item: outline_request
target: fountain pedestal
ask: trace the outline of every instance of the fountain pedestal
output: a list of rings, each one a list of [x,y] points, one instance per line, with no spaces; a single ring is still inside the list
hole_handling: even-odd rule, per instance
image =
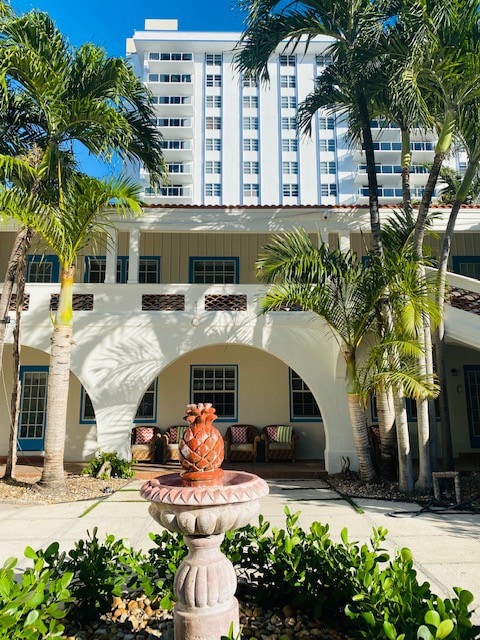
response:
[[[182,533],[189,550],[188,554],[181,563],[175,576],[174,589],[176,600],[174,611],[174,630],[175,640],[220,640],[222,635],[228,635],[232,622],[235,635],[239,630],[239,615],[238,602],[235,597],[237,581],[233,566],[220,549],[225,532],[245,525],[259,514],[259,499],[268,494],[268,486],[260,477],[245,472],[225,471],[215,474],[215,467],[205,466],[205,486],[201,481],[202,473],[198,466],[197,455],[194,450],[182,464],[187,473],[174,473],[156,478],[144,484],[141,490],[141,496],[150,501],[149,514],[162,526],[173,532]],[[218,460],[218,438],[212,431],[211,421],[216,417],[210,405],[206,405],[210,421],[207,434],[194,428],[192,416],[201,417],[204,405],[188,405],[195,408],[187,417],[192,426],[186,433],[179,449],[191,449],[190,444],[199,442],[196,451],[203,450],[207,438],[213,441]]]

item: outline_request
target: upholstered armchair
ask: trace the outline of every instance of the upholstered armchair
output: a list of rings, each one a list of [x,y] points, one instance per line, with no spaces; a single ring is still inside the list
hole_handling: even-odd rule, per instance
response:
[[[167,428],[162,437],[162,441],[163,453],[162,457],[163,463],[171,461],[179,461],[179,443],[189,425],[178,425]]]
[[[294,463],[296,460],[296,443],[298,439],[298,435],[294,431],[292,426],[288,425],[269,425],[264,428],[261,436],[265,443],[265,461],[268,462],[272,459],[291,459]]]
[[[157,427],[151,426],[138,426],[133,428],[131,435],[131,452],[133,461],[155,461],[156,448],[160,437],[160,431]]]
[[[260,436],[258,433],[257,428],[252,425],[230,425],[224,438],[225,446],[225,458],[227,461],[234,460],[247,460],[256,461],[258,444],[260,440]]]

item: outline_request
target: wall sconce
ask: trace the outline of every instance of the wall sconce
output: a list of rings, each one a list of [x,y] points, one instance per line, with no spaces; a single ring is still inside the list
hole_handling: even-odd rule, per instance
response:
[[[453,377],[457,377],[458,375],[458,370],[456,368],[452,368],[450,371],[450,372]]]

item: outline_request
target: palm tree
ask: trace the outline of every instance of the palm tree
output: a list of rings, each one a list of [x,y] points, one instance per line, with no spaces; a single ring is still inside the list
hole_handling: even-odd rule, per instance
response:
[[[246,23],[247,27],[238,43],[235,61],[237,70],[247,75],[257,77],[265,82],[269,82],[268,61],[271,55],[277,51],[306,51],[311,40],[316,36],[330,36],[333,42],[328,49],[334,61],[317,80],[314,91],[309,95],[299,109],[299,124],[304,130],[308,130],[312,116],[321,107],[348,112],[350,118],[356,118],[365,151],[369,191],[370,221],[373,239],[373,248],[376,254],[382,255],[381,233],[374,148],[370,123],[369,102],[371,94],[378,90],[376,68],[378,59],[385,54],[385,36],[395,3],[366,0],[325,0],[321,2],[314,0],[294,0],[286,4],[277,0],[244,0],[239,3],[241,7],[247,9]]]
[[[46,14],[34,11],[19,17],[13,16],[0,22],[0,122],[8,114],[15,113],[15,105],[24,105],[23,118],[16,121],[16,134],[27,147],[34,145],[41,151],[38,179],[31,187],[34,194],[43,189],[42,183],[47,191],[52,187],[61,191],[72,165],[65,167],[65,158],[71,158],[72,143],[83,146],[88,152],[108,162],[115,153],[125,161],[142,162],[148,171],[152,185],[162,184],[166,175],[161,147],[161,137],[152,121],[154,114],[147,90],[123,59],[107,57],[103,49],[89,43],[74,50]],[[19,260],[26,255],[33,236],[33,229],[23,225],[17,236],[8,265],[0,303],[0,367],[4,341],[7,315]],[[2,147],[0,151],[14,153],[15,145],[8,150]]]
[[[53,330],[48,382],[48,400],[45,435],[45,455],[41,484],[47,487],[57,487],[64,485],[64,472],[63,467],[72,340],[72,324],[73,318],[72,293],[77,255],[86,245],[104,237],[112,223],[112,209],[109,205],[115,204],[117,213],[141,213],[139,187],[126,178],[120,178],[103,181],[76,174],[64,186],[62,197],[57,206],[50,206],[48,215],[39,218],[37,230],[43,239],[59,258],[61,269],[60,291],[57,310],[53,316]]]
[[[458,135],[467,154],[468,159],[467,168],[462,178],[449,174],[451,181],[450,187],[453,199],[452,206],[444,236],[438,264],[436,301],[439,309],[444,310],[445,301],[447,265],[456,221],[461,205],[478,196],[480,189],[479,165],[480,161],[480,100],[476,100],[461,108],[458,120]],[[440,404],[442,428],[442,440],[443,462],[445,469],[453,469],[453,456],[446,378],[445,337],[445,326],[443,316],[439,322],[435,337],[436,358],[441,388]]]
[[[372,276],[373,271],[363,268],[353,254],[346,254],[330,249],[323,243],[317,248],[303,229],[273,237],[256,263],[258,278],[269,285],[262,302],[263,313],[285,307],[296,306],[315,313],[325,321],[338,345],[346,364],[346,387],[350,419],[359,463],[360,477],[367,482],[373,480],[376,474],[373,466],[365,413],[361,402],[357,366],[357,352],[376,319],[376,305],[381,289],[378,279]]]

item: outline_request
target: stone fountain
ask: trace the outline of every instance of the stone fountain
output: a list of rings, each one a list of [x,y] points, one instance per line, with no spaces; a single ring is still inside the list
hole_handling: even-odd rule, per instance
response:
[[[212,423],[217,417],[211,404],[188,404],[186,419],[189,425],[180,443],[179,449],[182,471],[158,477],[144,484],[140,496],[150,501],[149,514],[162,526],[173,532],[183,533],[188,549],[188,554],[178,567],[174,582],[176,602],[174,610],[174,640],[220,640],[222,635],[227,635],[232,624],[236,635],[239,629],[239,608],[235,595],[237,580],[233,566],[220,549],[225,532],[245,525],[259,513],[259,499],[268,494],[268,487],[264,480],[253,474],[237,471],[225,471],[220,468],[223,460],[224,448],[222,437]]]

